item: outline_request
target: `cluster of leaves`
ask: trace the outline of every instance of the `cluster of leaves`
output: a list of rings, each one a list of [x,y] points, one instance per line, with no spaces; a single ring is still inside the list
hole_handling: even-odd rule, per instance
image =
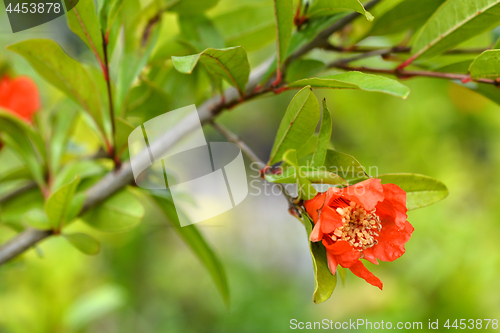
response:
[[[128,158],[127,137],[134,128],[166,111],[194,103],[198,104],[230,87],[234,87],[242,100],[272,91],[299,90],[289,105],[277,134],[268,165],[282,163],[282,174],[265,173],[266,181],[278,183],[298,183],[298,201],[312,198],[316,193],[314,182],[344,187],[369,177],[355,157],[336,151],[330,144],[332,119],[324,101],[320,132],[314,135],[320,116],[320,106],[311,89],[350,89],[383,93],[402,98],[408,97],[409,89],[396,80],[383,76],[364,73],[365,66],[339,74],[336,67],[345,69],[347,63],[376,55],[384,55],[385,60],[403,65],[393,71],[385,69],[379,72],[402,76],[407,65],[433,71],[434,77],[447,77],[443,74],[457,73],[472,81],[467,86],[498,101],[492,84],[499,76],[496,47],[449,62],[449,50],[474,37],[488,32],[500,22],[500,0],[467,1],[463,0],[413,0],[393,1],[372,11],[377,19],[357,0],[276,0],[218,4],[218,0],[201,1],[193,0],[99,0],[96,7],[93,1],[80,1],[66,16],[69,29],[83,41],[95,58],[86,64],[69,56],[56,42],[46,39],[30,39],[11,45],[7,48],[25,58],[42,78],[66,96],[51,108],[39,113],[32,127],[6,112],[0,112],[0,131],[7,148],[0,155],[0,221],[18,231],[32,227],[63,235],[77,248],[88,254],[98,253],[100,245],[97,240],[84,233],[65,233],[64,228],[75,221],[85,223],[102,232],[122,232],[136,227],[153,206],[164,214],[209,270],[224,298],[228,299],[227,281],[218,259],[194,226],[180,227],[171,199],[167,194],[151,193],[131,187],[121,189],[102,202],[92,207],[86,204],[86,191]],[[408,209],[423,207],[444,197],[447,193],[444,185],[424,175],[380,175],[383,181],[397,184],[408,191]],[[341,55],[336,63],[328,64],[318,56],[296,57],[306,45],[329,49],[328,42],[350,44],[333,50],[356,52],[356,44],[375,36],[385,36],[383,41],[397,41],[404,33],[403,44],[410,40],[411,47],[399,43],[397,48],[383,48],[382,52],[360,52],[356,59],[346,59]],[[324,251],[319,244],[311,244],[317,284],[315,299],[322,302],[334,286],[333,278],[325,269]],[[316,43],[318,36],[328,28],[350,17],[353,12],[360,14],[348,32],[325,37],[324,43]],[[252,64],[262,62],[263,54],[275,58],[257,87],[248,85]],[[411,53],[409,57],[391,55],[405,48]],[[311,223],[305,218],[304,223],[310,233]]]

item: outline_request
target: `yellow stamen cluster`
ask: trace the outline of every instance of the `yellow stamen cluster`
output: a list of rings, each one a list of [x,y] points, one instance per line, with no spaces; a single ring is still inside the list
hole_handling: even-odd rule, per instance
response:
[[[361,206],[351,201],[349,205],[343,208],[339,207],[335,209],[342,217],[343,226],[336,229],[331,236],[333,241],[344,240],[350,243],[357,250],[361,251],[374,246],[379,242],[375,238],[379,236],[378,231],[379,233],[382,227],[379,217],[375,214],[375,210],[368,212]]]

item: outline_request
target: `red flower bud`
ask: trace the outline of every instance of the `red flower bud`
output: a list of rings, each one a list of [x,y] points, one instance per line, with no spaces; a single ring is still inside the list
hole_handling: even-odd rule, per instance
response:
[[[40,99],[38,90],[34,82],[29,77],[21,76],[13,79],[5,75],[0,80],[0,106],[18,116],[27,122],[31,122],[34,114],[40,107]]]

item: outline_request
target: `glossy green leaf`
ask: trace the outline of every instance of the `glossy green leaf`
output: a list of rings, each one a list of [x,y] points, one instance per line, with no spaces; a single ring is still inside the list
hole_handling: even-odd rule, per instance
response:
[[[117,148],[117,152],[121,152],[123,148],[127,146],[128,142],[128,138],[130,134],[134,129],[135,127],[127,121],[124,119],[120,117],[116,117],[116,134],[115,139],[116,137],[115,145]]]
[[[211,247],[206,241],[196,227],[192,225],[181,227],[179,221],[177,213],[178,214],[183,212],[176,211],[175,207],[171,201],[167,200],[163,197],[154,194],[152,197],[167,217],[178,234],[186,243],[207,269],[216,285],[226,305],[229,306],[229,289],[226,274],[219,259]]]
[[[70,29],[74,33],[81,39],[94,54],[100,64],[104,64],[104,58],[102,34],[99,20],[96,14],[96,10],[93,1],[80,0],[72,9],[66,13],[67,22]],[[74,0],[65,0],[71,2]]]
[[[498,93],[498,88],[495,86],[490,84],[474,83],[470,83],[466,85],[474,91],[487,98],[499,105],[500,105],[500,96]]]
[[[94,119],[102,129],[101,100],[98,85],[93,80],[87,69],[78,62],[70,57],[62,50],[58,44],[51,40],[43,39],[30,39],[8,46],[7,49],[17,53],[24,57],[40,75],[53,85],[82,106]]]
[[[231,47],[233,48],[218,49],[220,50],[209,48],[198,54],[181,57],[172,57],[172,61],[175,68],[180,72],[186,74],[191,74],[198,62],[202,62],[206,67],[209,73],[219,76],[223,78],[237,89],[242,97],[244,96],[245,88],[249,77],[250,69],[246,52],[242,47]]]
[[[350,184],[352,180],[363,179],[368,179],[368,176],[365,171],[362,165],[352,156],[332,149],[328,149],[327,152],[324,164],[328,171],[332,172],[337,174],[344,179],[349,180]]]
[[[76,118],[76,114],[75,110],[65,110],[65,112],[58,112],[54,114],[54,118],[51,123],[50,155],[50,169],[53,174],[58,174],[60,167],[62,156],[65,150],[70,136],[74,128]]]
[[[301,172],[298,163],[297,155],[295,149],[288,149],[283,155],[283,161],[289,165],[290,165],[292,169],[295,169],[294,173],[295,177],[295,182],[297,183],[299,195],[299,199],[309,200],[315,197],[318,191],[313,187],[311,182],[306,176],[306,175]]]
[[[353,89],[366,91],[383,93],[406,99],[410,92],[409,88],[395,80],[386,77],[354,71],[345,73],[316,78],[304,79],[290,83],[287,87],[292,88],[300,88],[306,86],[310,86],[314,88],[347,89]]]
[[[275,174],[271,173],[265,174],[265,178],[268,182],[277,183],[297,183],[297,178],[296,171],[300,172],[303,177],[307,179],[312,183],[318,184],[322,184],[339,185],[346,186],[347,182],[338,175],[334,173],[323,170],[316,168],[308,168],[304,166],[300,167],[288,167],[280,174]]]
[[[242,46],[248,52],[254,51],[262,48],[270,44],[275,39],[276,31],[273,6],[265,4],[256,4],[254,5],[245,5],[216,16],[213,18],[213,22],[217,29],[224,37],[227,46]]]
[[[469,71],[472,79],[482,79],[480,78],[496,79],[500,77],[500,50],[487,50],[474,59],[474,60],[470,66]]]
[[[56,176],[54,181],[52,185],[53,190],[57,190],[65,184],[70,182],[77,177],[81,180],[91,177],[101,175],[108,171],[109,168],[105,167],[104,163],[100,160],[94,159],[75,161],[64,166]]]
[[[322,70],[326,68],[326,64],[322,61],[311,59],[297,59],[290,64],[287,69],[286,74],[286,82],[293,82],[302,79],[311,77],[318,73]]]
[[[189,15],[198,14],[204,12],[213,7],[216,6],[219,0],[205,0],[201,1],[197,0],[181,0],[177,1],[173,1],[173,5],[167,10],[171,11],[176,12],[180,14]]]
[[[404,0],[392,8],[376,19],[369,35],[378,35],[397,34],[409,30],[415,30],[422,26],[427,20],[445,0]]]
[[[463,60],[458,62],[452,63],[434,68],[431,69],[436,72],[451,73],[468,74],[469,72],[469,68],[473,60],[474,59],[471,59],[467,60]]]
[[[65,223],[70,221],[75,216],[70,216],[68,212],[71,211],[70,208],[74,194],[80,181],[80,177],[75,177],[72,181],[68,183],[61,187],[50,195],[45,204],[44,210],[53,228],[59,231]]]
[[[195,52],[201,52],[205,49],[210,47],[218,49],[225,47],[225,42],[223,37],[214,25],[213,21],[202,14],[197,15],[190,15],[188,16],[180,15],[178,19],[181,32],[181,38],[189,42],[190,44],[195,46]]]
[[[293,0],[273,0],[274,4],[276,24],[277,59],[278,68],[280,68],[285,60],[291,37],[292,33],[293,25],[293,19],[294,15],[293,10]]]
[[[381,180],[383,184],[389,184],[387,183],[395,184],[402,188],[407,194],[407,206],[408,210],[411,210],[427,206],[437,202],[443,199],[448,195],[448,191],[445,185],[441,182],[433,178],[427,176],[416,174],[405,174],[386,174],[378,176]]]
[[[104,232],[121,232],[129,230],[137,226],[141,221],[144,215],[144,208],[142,204],[130,190],[126,189],[115,194],[99,205],[90,210],[82,216],[83,221],[98,230]]]
[[[312,157],[312,166],[321,166],[324,164],[328,147],[329,147],[330,140],[332,132],[332,122],[331,115],[326,103],[326,99],[323,99],[323,113],[319,135],[317,144]]]
[[[51,223],[50,222],[47,216],[42,209],[32,209],[34,210],[30,210],[23,215],[22,220],[24,224],[26,226],[41,230],[48,230],[52,229]]]
[[[373,15],[367,12],[359,0],[313,0],[307,12],[307,16],[310,17],[327,16],[341,12],[348,11],[354,11],[359,13],[365,16],[368,21],[373,20]]]
[[[1,203],[0,210],[0,220],[2,224],[8,224],[16,230],[21,231],[25,227],[20,223],[23,221],[23,217],[26,212],[37,209],[39,210],[43,210],[44,200],[43,196],[38,188],[34,188],[25,192],[15,196],[8,200]],[[1,185],[5,186],[5,184],[0,184]],[[19,184],[23,186],[23,183]]]
[[[291,101],[287,109],[279,127],[269,160],[268,165],[274,164],[282,160],[283,154],[290,149],[299,149],[304,146],[309,139],[314,133],[316,127],[320,116],[319,104],[309,85],[298,92]]]
[[[429,19],[425,24],[416,39],[412,48],[412,60],[418,57],[423,58],[428,58],[435,56],[460,44],[496,26],[500,23],[500,0],[448,0],[441,6],[437,10]]]
[[[75,248],[79,250],[83,253],[89,255],[95,255],[99,253],[101,245],[99,241],[92,237],[86,234],[82,233],[69,233],[71,234],[63,233],[63,237],[68,240],[70,244],[72,244]]]
[[[123,51],[117,76],[116,99],[117,109],[121,109],[125,99],[133,83],[146,65],[155,45],[159,35],[158,13],[161,11],[159,2],[151,2],[150,5],[142,9],[139,0],[125,0],[120,11],[123,22],[123,41],[124,39]],[[147,35],[143,34],[145,26],[149,26]]]
[[[316,132],[305,144],[303,147],[298,150],[297,151],[297,158],[299,159],[299,163],[302,158],[313,154],[316,148],[316,147],[318,140],[318,135]]]
[[[327,261],[325,248],[321,242],[311,242],[309,239],[313,227],[313,223],[310,217],[303,211],[303,222],[306,228],[313,266],[315,283],[313,295],[313,302],[317,304],[328,300],[331,296],[337,284],[337,277],[330,272]]]
[[[0,108],[0,135],[3,135],[3,140],[16,154],[23,161],[37,183],[41,185],[45,183],[44,176],[44,166],[45,148],[41,136],[22,120],[11,113]]]

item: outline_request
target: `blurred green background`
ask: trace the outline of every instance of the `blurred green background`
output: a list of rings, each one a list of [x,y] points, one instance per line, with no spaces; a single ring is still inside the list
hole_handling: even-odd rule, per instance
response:
[[[404,82],[412,91],[407,101],[384,95],[354,91],[314,91],[319,99],[325,97],[334,117],[333,143],[338,150],[354,155],[365,167],[376,167],[379,173],[403,172],[420,173],[439,179],[447,185],[450,195],[443,202],[407,214],[415,229],[404,256],[393,263],[365,264],[385,283],[383,292],[348,272],[345,288],[339,283],[330,300],[316,306],[312,301],[313,275],[306,234],[301,224],[287,213],[287,204],[282,196],[250,196],[232,211],[197,225],[221,258],[229,279],[231,298],[230,309],[225,307],[204,267],[168,225],[146,217],[141,226],[127,233],[109,235],[86,229],[103,242],[102,253],[93,257],[84,256],[61,239],[53,238],[40,244],[39,251],[32,250],[18,260],[0,268],[0,333],[77,332],[159,332],[290,332],[290,320],[307,321],[363,319],[371,321],[422,321],[425,329],[429,319],[443,322],[449,319],[500,319],[500,173],[500,109],[498,105],[454,83],[428,79],[412,79]],[[265,160],[270,151],[278,125],[294,92],[288,92],[275,96],[270,96],[246,103],[224,114],[219,120],[239,135]],[[8,43],[26,38],[43,37],[56,39],[72,55],[82,59],[91,59],[77,39],[68,32],[63,18],[29,31],[11,35],[4,13],[0,19],[0,56],[13,64],[18,73],[25,73],[35,77],[42,94],[44,107],[51,107],[61,95],[38,77],[22,59],[3,50]],[[8,239],[16,233],[0,222],[0,242]],[[252,55],[253,64],[274,50],[267,48]],[[208,142],[223,139],[207,127],[206,131]],[[81,224],[69,228],[85,229]]]

